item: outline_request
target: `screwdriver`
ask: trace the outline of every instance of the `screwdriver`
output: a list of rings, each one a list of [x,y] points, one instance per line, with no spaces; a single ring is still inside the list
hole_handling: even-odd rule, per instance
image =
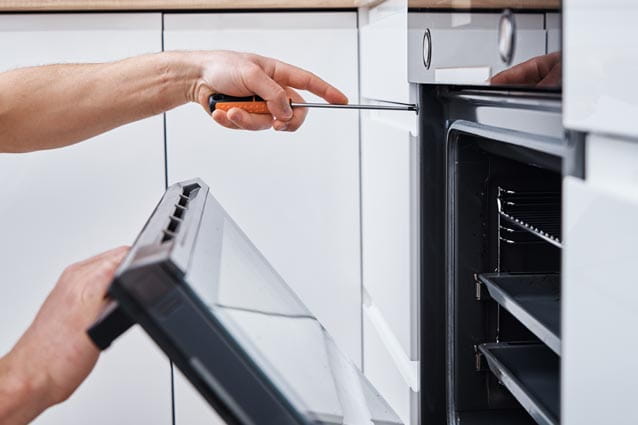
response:
[[[222,94],[214,94],[209,97],[209,107],[211,113],[217,110],[229,111],[232,108],[239,108],[251,113],[262,114],[269,114],[271,113],[267,107],[266,101],[257,96],[235,97]],[[291,99],[290,104],[291,108],[300,107],[323,108],[348,109],[388,110],[401,111],[413,111],[417,112],[417,106],[413,104],[379,105],[349,104],[310,103],[293,102]]]

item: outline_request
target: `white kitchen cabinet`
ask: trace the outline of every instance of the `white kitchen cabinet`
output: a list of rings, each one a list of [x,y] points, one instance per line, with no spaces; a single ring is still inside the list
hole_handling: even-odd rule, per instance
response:
[[[635,118],[638,114],[638,82],[636,78],[638,67],[634,52],[638,51],[638,38],[635,34],[635,26],[638,19],[638,3],[633,0],[564,0],[563,5],[564,38],[563,107],[565,128],[584,131],[592,131],[616,135],[638,137],[638,126]]]
[[[370,111],[362,113],[361,138],[362,242],[362,271],[363,286],[370,296],[373,303],[378,306],[388,326],[408,357],[416,359],[418,351],[418,294],[420,262],[419,255],[419,156],[418,143],[415,136],[416,116],[413,112],[386,112]],[[413,128],[402,122],[406,120],[413,120]]]
[[[586,181],[567,177],[564,184],[565,208],[563,230],[565,237],[563,291],[562,408],[563,423],[567,425],[608,423],[621,424],[638,424],[638,414],[635,408],[635,386],[638,376],[634,354],[638,349],[638,341],[633,337],[638,317],[635,302],[638,297],[638,277],[636,270],[638,235],[636,220],[638,213],[638,143],[590,134],[587,140]]]
[[[153,117],[107,133],[84,143],[67,148],[27,154],[0,154],[0,176],[3,183],[0,189],[0,217],[5,224],[0,247],[2,299],[0,314],[0,353],[6,353],[27,327],[64,268],[71,263],[120,245],[132,243],[164,190],[163,134],[162,117]],[[0,69],[5,70],[22,66],[52,63],[105,61],[161,50],[161,14],[102,14],[0,15]],[[170,379],[168,361],[144,333],[137,329],[127,333],[102,355],[94,371],[68,401],[45,412],[34,424],[59,424],[88,423],[96,425],[135,423],[170,424]],[[43,98],[42,107],[46,109],[47,103]]]
[[[232,131],[216,125],[199,105],[188,105],[167,113],[168,169],[169,182],[200,176],[209,186],[213,194],[332,335],[342,350],[359,365],[361,361],[361,304],[359,186],[359,136],[357,111],[310,110],[305,125],[295,133]],[[345,92],[353,103],[357,101],[357,18],[354,12],[174,14],[165,14],[165,49],[227,49],[252,52],[273,57],[309,69]],[[193,424],[191,416],[180,418],[187,395],[177,393],[177,422]],[[210,419],[202,414],[197,423],[209,423]],[[314,96],[304,94],[309,101],[320,101]]]
[[[416,423],[416,414],[419,374],[419,292],[420,276],[419,239],[420,189],[419,148],[416,136],[416,116],[413,112],[367,111],[361,114],[362,277],[365,295],[364,306],[364,373],[388,401],[406,423]]]
[[[410,54],[408,58],[408,73],[411,82],[457,84],[486,84],[493,75],[509,67],[500,59],[498,47],[498,23],[501,15],[496,13],[439,13],[435,12],[419,13],[415,12],[408,15],[408,52],[422,52],[416,55]],[[515,51],[511,66],[520,63],[533,57],[546,54],[546,34],[543,14],[524,14],[520,13],[515,15],[516,29]]]
[[[638,376],[634,354],[638,349],[638,340],[634,337],[638,314],[635,304],[638,297],[638,278],[636,274],[636,247],[638,243],[638,230],[635,223],[638,212],[638,200],[624,198],[615,193],[568,177],[564,189],[566,197],[565,224],[565,243],[563,293],[562,406],[562,418],[565,425],[610,423],[619,424],[638,424],[638,413],[635,408],[635,386]]]
[[[402,356],[396,347],[388,347],[388,334],[381,331],[375,321],[379,314],[372,305],[364,308],[363,324],[364,342],[363,347],[365,376],[379,392],[396,413],[405,425],[418,425],[420,396],[418,382],[407,376],[412,374],[413,370],[407,370],[403,367],[406,363],[400,364],[395,363]]]
[[[359,8],[359,43],[360,77],[361,97],[369,99],[406,103],[410,103],[410,92],[407,69],[408,59],[407,30],[407,0],[387,0],[371,8],[365,7]]]
[[[604,190],[622,197],[638,200],[638,142],[634,140],[620,139],[590,133],[587,137],[586,148],[586,161],[585,168],[588,183]]]

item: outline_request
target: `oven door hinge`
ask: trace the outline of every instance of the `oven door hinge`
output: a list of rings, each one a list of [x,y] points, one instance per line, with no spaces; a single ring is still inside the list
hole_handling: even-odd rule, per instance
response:
[[[483,283],[479,280],[478,275],[474,272],[473,279],[474,277],[475,289],[475,298],[477,301],[481,301],[485,299],[484,292],[485,288]]]
[[[484,360],[484,356],[481,352],[478,347],[478,345],[474,345],[473,347],[474,353],[474,367],[476,372],[482,372],[487,370],[487,368]]]

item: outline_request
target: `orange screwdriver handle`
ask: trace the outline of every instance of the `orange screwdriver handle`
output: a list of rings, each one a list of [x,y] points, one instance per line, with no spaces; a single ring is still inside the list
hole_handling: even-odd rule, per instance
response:
[[[270,114],[265,101],[261,98],[257,96],[239,97],[234,97],[221,94],[214,94],[209,97],[209,107],[211,113],[218,110],[228,111],[233,108],[240,108],[250,113],[261,114]]]
[[[248,101],[246,102],[224,102],[216,105],[216,110],[222,110],[226,112],[233,108],[239,108],[244,110],[250,113],[257,114],[270,114],[265,101]]]

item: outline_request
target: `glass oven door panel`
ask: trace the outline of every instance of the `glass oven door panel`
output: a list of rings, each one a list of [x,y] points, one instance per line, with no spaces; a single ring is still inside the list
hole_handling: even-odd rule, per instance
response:
[[[143,327],[224,420],[231,424],[244,425],[260,423],[265,416],[279,424],[362,424],[397,425],[402,423],[389,406],[349,359],[342,354],[327,331],[305,306],[212,196],[203,182],[196,180],[170,187],[124,262],[110,291],[126,314]],[[175,189],[198,187],[185,196]],[[175,211],[179,210],[179,220],[175,220]],[[167,222],[170,233],[162,228]]]
[[[355,367],[339,350],[324,328],[309,311],[237,226],[223,211],[213,198],[209,197],[190,271],[185,280],[193,285],[202,298],[208,300],[210,309],[237,342],[296,407],[315,423],[400,423],[385,403]],[[207,276],[199,273],[200,267],[209,268],[210,258],[204,259],[198,252],[216,253],[217,257],[211,262],[219,267]],[[380,409],[373,405],[378,402],[382,404]]]

